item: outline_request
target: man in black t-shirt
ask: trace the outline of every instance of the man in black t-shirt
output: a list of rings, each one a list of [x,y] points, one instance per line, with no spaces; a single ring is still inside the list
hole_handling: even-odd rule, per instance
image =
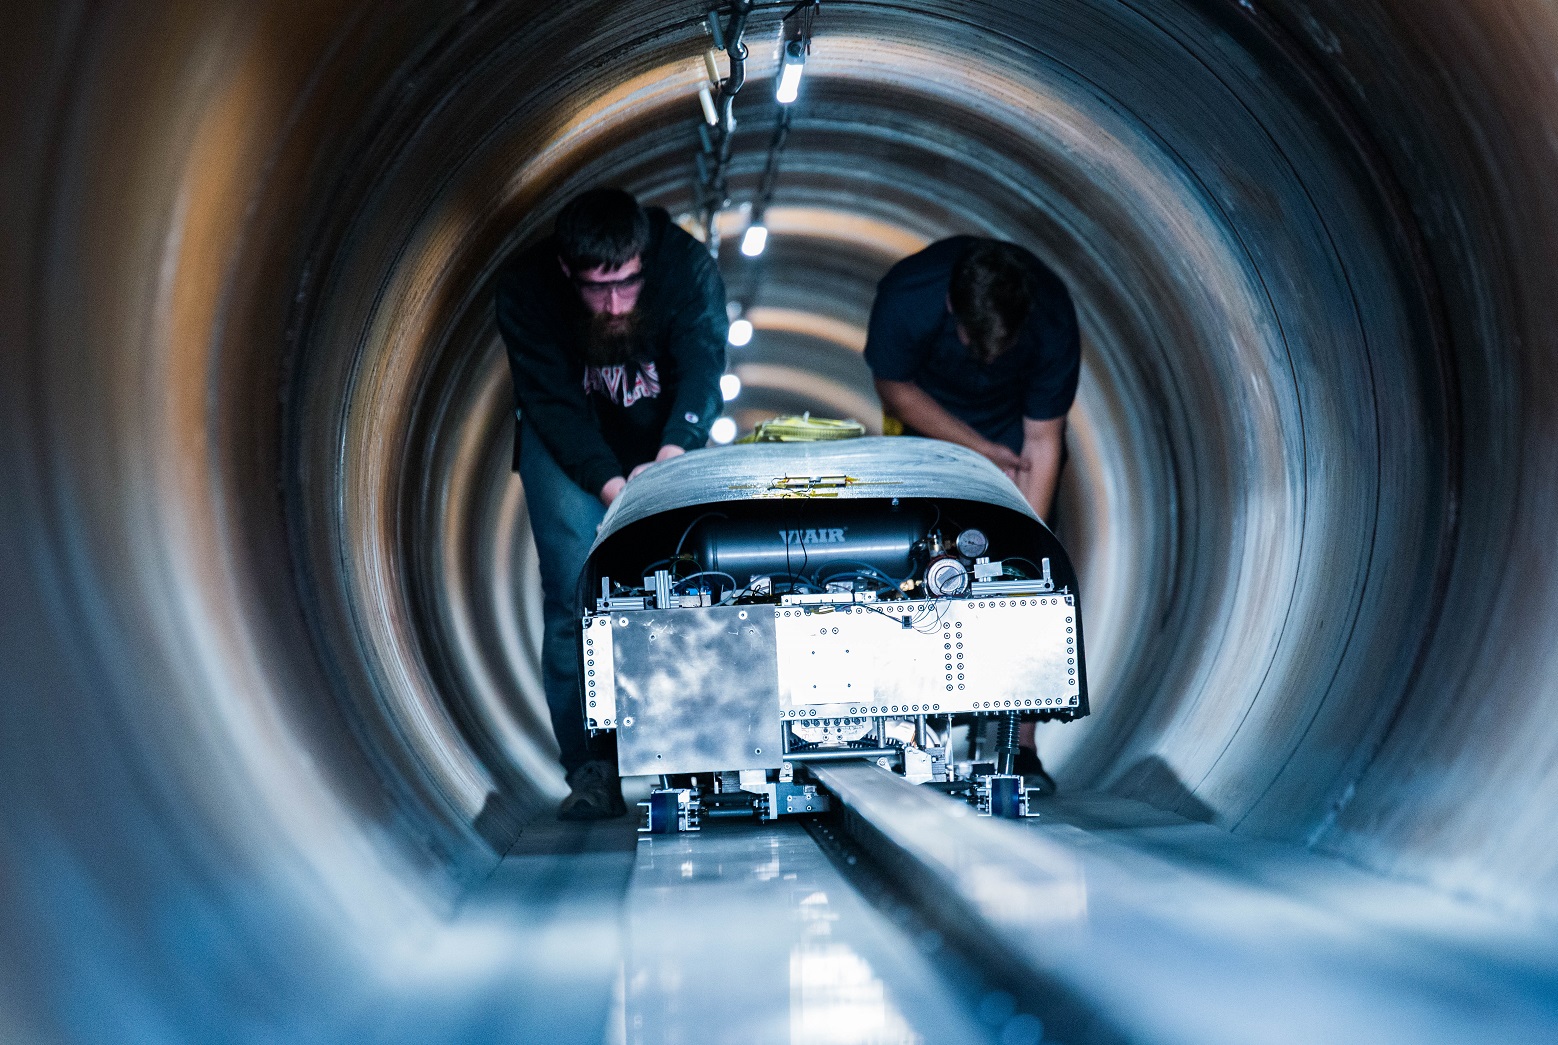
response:
[[[1080,360],[1079,332],[1071,297],[1061,280],[1031,253],[1011,243],[961,236],[939,241],[894,265],[880,282],[871,314],[865,355],[888,418],[899,420],[906,432],[958,443],[982,453],[1013,479],[1034,511],[1048,523],[1065,456],[1065,422],[1076,392]],[[1051,791],[1056,787],[1037,756],[1033,721],[1020,727],[1017,771]]]
[[[658,208],[643,208],[624,190],[596,188],[571,200],[559,214],[554,235],[511,260],[496,277],[497,324],[508,349],[518,414],[514,467],[519,472],[538,553],[544,598],[543,685],[571,792],[558,812],[564,819],[596,819],[625,813],[613,754],[592,749],[585,729],[580,680],[577,585],[598,525],[627,482],[655,463],[705,445],[723,403],[719,387],[728,329],[723,282],[709,252]]]
[[[893,266],[879,284],[871,315],[865,355],[887,415],[901,422],[906,432],[958,443],[980,452],[1008,473],[1041,518],[1049,519],[1064,457],[1065,416],[1075,397],[1080,358],[1078,327],[1070,295],[1061,280],[1033,254],[1011,243],[961,236],[939,241]]]

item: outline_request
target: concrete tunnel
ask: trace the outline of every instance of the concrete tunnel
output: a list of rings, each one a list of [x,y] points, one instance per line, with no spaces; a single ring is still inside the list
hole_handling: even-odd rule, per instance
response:
[[[487,281],[506,253],[540,233],[570,192],[608,182],[687,213],[707,34],[702,3],[140,2],[12,5],[5,18],[0,391],[0,655],[6,686],[0,721],[0,1023],[7,1041],[599,1040],[608,1000],[557,934],[490,896],[510,845],[563,793],[536,678],[540,598],[522,491],[508,469],[512,402]],[[1551,525],[1557,500],[1558,10],[1537,0],[931,0],[918,4],[834,0],[824,6],[769,219],[773,245],[758,265],[723,247],[725,279],[757,330],[731,357],[742,424],[784,408],[878,420],[860,349],[874,282],[896,258],[963,230],[1025,242],[1067,279],[1085,342],[1062,522],[1085,592],[1094,715],[1040,731],[1041,750],[1067,793],[1116,795],[1197,823],[1197,830],[1367,874],[1382,906],[1440,896],[1487,919],[1486,946],[1518,940],[1505,974],[1557,983],[1558,809],[1558,558]],[[753,14],[731,198],[750,200],[766,154],[780,5]],[[569,939],[610,950],[606,914]]]

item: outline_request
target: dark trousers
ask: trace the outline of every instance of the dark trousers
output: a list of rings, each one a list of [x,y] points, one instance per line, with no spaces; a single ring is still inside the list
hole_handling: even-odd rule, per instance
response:
[[[561,470],[533,429],[521,420],[520,445],[516,456],[527,508],[538,553],[543,595],[542,677],[547,702],[564,769],[570,773],[596,756],[591,751],[584,720],[580,671],[581,624],[578,586],[584,565],[605,510],[598,497],[583,490]]]

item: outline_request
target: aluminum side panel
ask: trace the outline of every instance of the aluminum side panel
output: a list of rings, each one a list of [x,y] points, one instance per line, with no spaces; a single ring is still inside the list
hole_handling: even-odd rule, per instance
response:
[[[1079,701],[1074,603],[1066,596],[887,604],[880,607],[785,608],[775,611],[779,706],[784,718],[826,718],[884,714],[914,714],[1075,707]]]
[[[731,607],[620,613],[609,616],[616,688],[619,770],[628,775],[778,768],[781,763],[775,622],[769,607]]]

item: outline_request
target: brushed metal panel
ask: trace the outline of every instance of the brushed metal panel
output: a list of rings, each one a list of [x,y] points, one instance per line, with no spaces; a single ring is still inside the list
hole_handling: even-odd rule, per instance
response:
[[[886,604],[876,607],[788,607],[775,611],[780,713],[787,719],[1056,708],[1080,706],[1075,605],[1070,596],[1056,596]]]
[[[781,761],[774,619],[768,607],[731,607],[617,613],[611,619],[618,719],[618,764],[623,775],[696,772],[718,769],[778,768]]]

